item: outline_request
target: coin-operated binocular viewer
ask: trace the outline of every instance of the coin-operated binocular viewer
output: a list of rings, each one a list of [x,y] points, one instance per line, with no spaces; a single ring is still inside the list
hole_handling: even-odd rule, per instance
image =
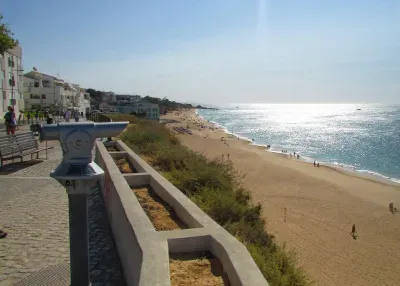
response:
[[[72,123],[50,124],[42,125],[40,129],[40,140],[59,140],[63,154],[63,158],[61,163],[50,175],[66,188],[69,201],[70,256],[71,282],[72,286],[90,285],[89,268],[88,224],[88,210],[87,205],[88,195],[92,186],[102,178],[104,172],[93,160],[92,152],[96,138],[100,138],[116,136],[124,130],[128,122],[95,123],[90,122]]]

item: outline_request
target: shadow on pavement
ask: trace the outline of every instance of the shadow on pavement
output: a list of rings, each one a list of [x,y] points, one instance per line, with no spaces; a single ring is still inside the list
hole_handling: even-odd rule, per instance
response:
[[[43,162],[43,160],[39,160],[41,159],[37,160],[34,160],[19,162],[8,163],[0,167],[0,175],[8,175],[16,172]]]
[[[89,215],[88,219],[89,227],[89,245],[90,267],[90,275],[92,286],[105,285],[101,283],[110,283],[106,285],[124,286],[125,283],[119,258],[111,229],[109,225],[107,213],[102,195],[99,188],[93,188],[89,194],[88,203],[88,211]]]

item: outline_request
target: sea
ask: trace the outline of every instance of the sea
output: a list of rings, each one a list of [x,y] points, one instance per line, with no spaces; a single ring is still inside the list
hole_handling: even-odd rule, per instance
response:
[[[253,144],[263,146],[270,145],[272,153],[286,151],[290,153],[296,152],[304,160],[311,162],[316,161],[326,165],[330,165],[400,183],[400,105],[364,104],[242,104],[216,110],[208,109],[197,109],[198,115],[222,128],[227,132],[249,141]]]

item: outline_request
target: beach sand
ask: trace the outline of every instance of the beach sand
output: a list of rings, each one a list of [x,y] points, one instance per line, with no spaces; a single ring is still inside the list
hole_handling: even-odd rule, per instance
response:
[[[268,233],[273,234],[279,244],[285,243],[288,249],[294,248],[298,259],[298,264],[308,272],[318,285],[400,285],[400,213],[393,214],[389,212],[389,203],[393,201],[396,208],[400,207],[400,185],[375,180],[342,170],[326,166],[316,167],[311,164],[284,155],[265,151],[265,148],[257,147],[226,133],[220,129],[200,129],[197,124],[213,125],[199,118],[193,109],[168,114],[161,118],[176,120],[180,123],[167,123],[169,128],[189,125],[192,135],[184,134],[176,134],[181,142],[192,150],[200,152],[209,158],[230,154],[229,158],[238,170],[246,175],[243,180],[244,186],[250,190],[254,201],[262,204]],[[353,223],[359,236],[355,241],[350,234]],[[220,140],[222,136],[226,139],[227,144]]]

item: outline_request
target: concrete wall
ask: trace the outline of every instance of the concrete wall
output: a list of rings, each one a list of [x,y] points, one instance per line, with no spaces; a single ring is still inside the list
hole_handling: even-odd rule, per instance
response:
[[[260,286],[268,284],[247,250],[243,245],[215,222],[181,192],[130,149],[121,141],[105,143],[114,146],[119,152],[108,152],[103,142],[96,141],[96,163],[105,170],[105,177],[100,183],[114,237],[123,268],[127,285],[151,286],[156,285],[170,285],[169,262],[169,253],[184,252],[209,251],[220,260],[227,275],[232,285],[249,285]],[[188,225],[189,229],[157,232],[141,207],[131,188],[144,185],[149,185],[166,202],[172,207],[182,221]],[[128,174],[121,174],[113,159],[126,157],[131,163],[138,173]]]

